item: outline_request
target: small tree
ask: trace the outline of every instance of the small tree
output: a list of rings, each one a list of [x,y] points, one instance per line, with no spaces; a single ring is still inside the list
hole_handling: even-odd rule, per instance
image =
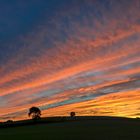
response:
[[[73,117],[77,114],[74,112],[70,112],[70,116]]]
[[[30,117],[31,115],[32,119],[40,119],[41,113],[40,109],[37,107],[31,107],[29,110],[28,116]]]

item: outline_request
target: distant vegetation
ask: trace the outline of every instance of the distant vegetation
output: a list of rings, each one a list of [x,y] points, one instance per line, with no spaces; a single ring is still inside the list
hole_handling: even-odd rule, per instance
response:
[[[32,119],[36,120],[39,119],[40,119],[41,114],[41,110],[37,107],[31,107],[29,110],[29,114],[28,112],[29,118],[31,115]]]
[[[15,121],[11,120],[7,120],[6,122],[9,123],[13,123]]]
[[[70,112],[70,116],[73,117],[77,114],[74,112]]]

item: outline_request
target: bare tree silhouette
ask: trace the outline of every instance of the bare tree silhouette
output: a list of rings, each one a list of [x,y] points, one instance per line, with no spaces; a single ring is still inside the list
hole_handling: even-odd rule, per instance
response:
[[[41,114],[41,110],[37,107],[31,107],[29,110],[28,116],[30,117],[31,115],[32,119],[40,119]]]

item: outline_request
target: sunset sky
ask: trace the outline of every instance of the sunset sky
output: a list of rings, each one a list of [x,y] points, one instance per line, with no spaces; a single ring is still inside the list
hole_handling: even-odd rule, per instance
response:
[[[70,111],[75,111],[77,115],[109,116],[140,117],[140,0],[0,0],[0,121],[12,119],[16,120],[28,118],[28,109],[33,106],[39,107],[42,111],[42,117],[68,115]]]

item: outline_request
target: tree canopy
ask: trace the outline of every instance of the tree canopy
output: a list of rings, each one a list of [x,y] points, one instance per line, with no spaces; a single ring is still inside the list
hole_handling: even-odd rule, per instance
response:
[[[29,110],[28,116],[30,117],[31,115],[32,119],[39,119],[41,115],[41,110],[37,107],[31,107]]]

